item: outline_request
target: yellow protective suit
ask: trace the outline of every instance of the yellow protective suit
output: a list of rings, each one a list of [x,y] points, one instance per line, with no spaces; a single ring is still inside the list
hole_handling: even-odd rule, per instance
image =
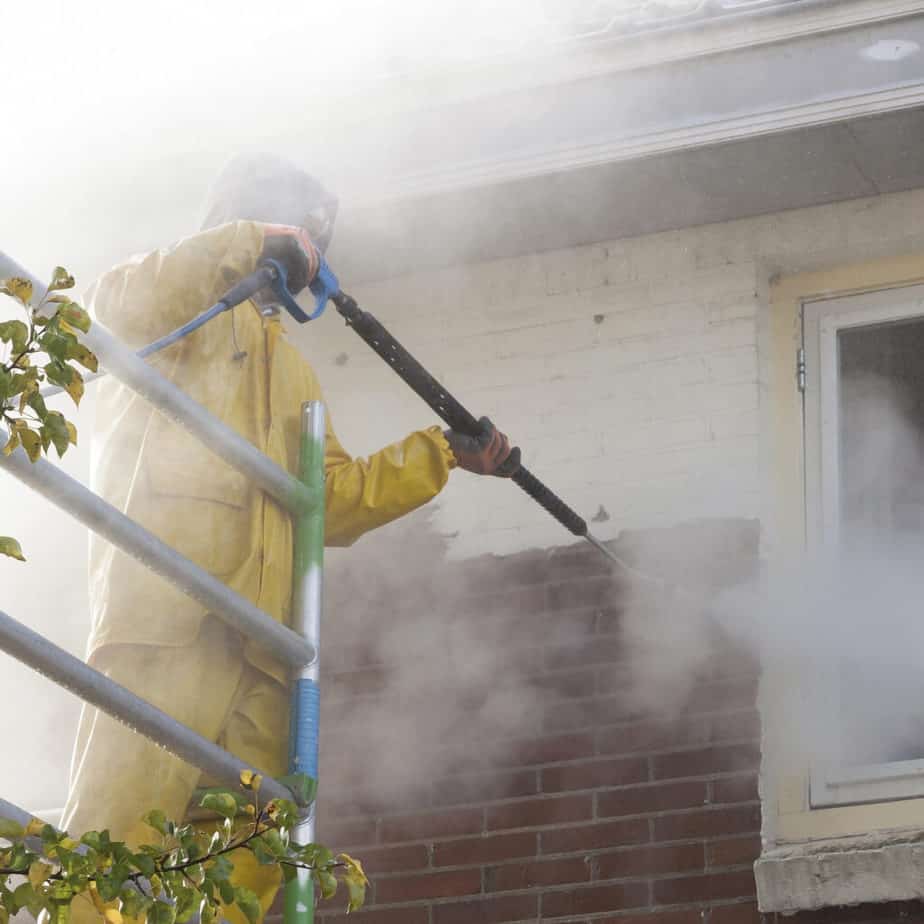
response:
[[[192,600],[96,536],[91,540],[89,663],[251,763],[272,774],[285,773],[289,671],[252,641],[244,640]],[[289,619],[294,534],[287,512],[122,384],[110,379],[100,384],[91,486],[107,500],[281,622]],[[279,464],[295,472],[299,444],[300,410],[303,401],[322,398],[313,370],[284,336],[279,319],[262,317],[253,302],[218,317],[151,360],[163,374]],[[217,300],[229,286],[255,268],[264,244],[261,224],[237,221],[185,239],[172,248],[135,259],[103,276],[87,295],[90,312],[128,345],[139,347],[180,326]],[[73,833],[104,828],[131,842],[152,837],[138,817],[154,806],[181,817],[200,773],[90,708],[83,709],[63,825]],[[328,424],[326,447],[326,543],[339,546],[424,504],[441,490],[455,461],[439,426],[418,432],[364,460],[350,458]],[[238,880],[256,890],[268,908],[277,881],[238,856]],[[74,914],[85,914],[75,901]]]

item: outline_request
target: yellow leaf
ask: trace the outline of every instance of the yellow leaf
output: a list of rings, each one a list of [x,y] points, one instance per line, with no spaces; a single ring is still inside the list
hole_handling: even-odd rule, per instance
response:
[[[262,776],[249,769],[246,769],[241,771],[239,776],[241,784],[246,788],[254,791],[258,790],[262,781]]]
[[[18,359],[14,365],[14,368],[18,368],[23,369],[31,367],[31,360],[29,354],[22,354]]]
[[[85,346],[79,343],[75,343],[68,349],[68,358],[73,359],[92,372],[98,372],[98,361],[96,356]]]
[[[65,390],[70,396],[76,405],[78,405],[84,393],[84,381],[79,372],[71,367],[72,374],[69,383],[65,386]]]
[[[31,462],[35,462],[39,459],[42,449],[42,445],[41,438],[37,432],[24,428],[18,431],[20,440]]]
[[[46,879],[53,868],[48,864],[38,861],[34,861],[30,866],[28,872],[28,879],[34,889],[37,889]]]
[[[73,327],[85,333],[88,331],[91,325],[91,320],[88,314],[81,306],[74,302],[68,302],[59,306],[58,313],[59,319],[63,320]]]
[[[0,293],[9,295],[24,305],[28,304],[31,300],[33,292],[32,282],[19,277],[12,277],[7,279],[0,281]]]
[[[21,414],[23,412],[31,396],[39,391],[39,383],[37,379],[33,378],[29,378],[23,386],[23,390],[20,394],[20,401],[19,408]]]
[[[26,827],[25,832],[26,836],[41,836],[43,830],[45,826],[45,822],[36,818],[32,818]]]
[[[8,457],[20,444],[20,440],[18,434],[14,429],[3,449],[3,454]]]
[[[123,920],[121,912],[115,908],[109,908],[105,911],[104,918],[110,924],[122,924]]]
[[[72,275],[63,267],[58,266],[54,269],[51,282],[49,286],[49,291],[71,288],[75,286],[75,281]]]
[[[341,853],[338,858],[345,866],[349,872],[354,874],[368,885],[368,880],[364,872],[361,861],[356,859],[345,853]]]
[[[20,561],[25,561],[20,544],[15,538],[9,537],[0,537],[0,554],[8,556]]]
[[[88,888],[93,903],[97,910],[102,915],[104,915],[106,910],[106,906],[99,894],[95,881],[90,880]]]
[[[365,901],[366,888],[369,884],[360,862],[346,854],[340,854],[337,859],[343,863],[345,868],[342,874],[342,879],[348,890],[348,912],[355,911],[362,907]]]
[[[67,429],[71,445],[77,445],[77,430],[73,423],[69,421],[65,421],[65,425]]]

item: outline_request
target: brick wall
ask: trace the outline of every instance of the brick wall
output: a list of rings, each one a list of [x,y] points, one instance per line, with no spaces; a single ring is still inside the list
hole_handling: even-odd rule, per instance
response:
[[[625,584],[592,548],[581,546],[498,558],[486,557],[432,571],[440,556],[414,545],[392,550],[392,568],[351,559],[349,569],[333,567],[323,662],[327,665],[322,731],[320,839],[363,859],[372,881],[369,909],[355,918],[367,923],[440,924],[545,920],[741,924],[755,919],[752,864],[759,850],[760,812],[757,791],[759,721],[755,708],[756,664],[720,643],[673,714],[656,715],[633,708],[621,628],[628,601]],[[417,630],[430,624],[434,641],[423,653],[431,661],[460,622],[493,625],[482,652],[469,631],[459,664],[487,657],[486,673],[460,678],[450,669],[434,672],[414,656],[385,658],[371,636],[391,635],[408,619]],[[747,571],[756,562],[757,530],[752,522],[697,526],[714,549],[718,530],[729,553],[711,564],[710,584]],[[483,682],[502,683],[513,675],[531,700],[506,729],[491,723],[496,706],[479,711]],[[413,587],[399,572],[410,554],[417,564]],[[401,749],[400,779],[383,769],[396,759],[392,749]],[[394,736],[370,734],[371,725],[395,724]],[[394,678],[425,674],[421,685]],[[466,701],[461,719],[450,699]],[[340,915],[328,911],[323,920],[341,922]],[[703,578],[699,562],[687,564]],[[659,596],[645,605],[665,605]]]
[[[446,564],[436,537],[408,532],[400,546],[360,546],[330,569],[324,641],[320,840],[362,859],[372,882],[367,909],[348,918],[361,924],[460,924],[541,921],[628,924],[750,924],[778,919],[757,913],[752,865],[760,852],[759,721],[755,703],[759,666],[717,633],[682,698],[663,714],[635,706],[625,629],[628,607],[637,605],[623,580],[589,547],[582,545]],[[757,561],[758,529],[754,522],[722,521],[623,536],[614,548],[629,559],[643,546],[664,549],[658,572],[672,580],[716,589],[750,573]],[[877,924],[924,921],[920,904],[908,902],[797,915],[795,924]],[[513,712],[509,726],[499,724],[484,685],[512,684],[529,691],[529,707]],[[678,620],[694,616],[683,606],[657,594],[642,601],[653,613],[670,605]],[[413,651],[386,642],[406,627],[427,639]],[[337,898],[322,911],[325,924],[347,924]],[[482,645],[466,627],[461,651],[451,651],[459,624],[481,626]]]

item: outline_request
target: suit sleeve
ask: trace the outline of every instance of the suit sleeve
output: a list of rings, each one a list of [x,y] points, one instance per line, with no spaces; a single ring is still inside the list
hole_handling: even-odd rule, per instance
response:
[[[325,459],[326,479],[326,545],[347,546],[369,531],[393,521],[427,503],[441,491],[456,463],[440,427],[436,426],[415,432],[366,458],[352,458],[341,445],[330,424],[328,415]]]

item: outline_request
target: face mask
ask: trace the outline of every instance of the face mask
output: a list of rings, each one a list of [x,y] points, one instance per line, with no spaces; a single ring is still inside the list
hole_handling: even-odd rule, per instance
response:
[[[325,253],[329,245],[333,234],[334,224],[337,212],[337,204],[336,200],[330,200],[309,211],[301,224],[308,233],[312,241],[322,253]]]

